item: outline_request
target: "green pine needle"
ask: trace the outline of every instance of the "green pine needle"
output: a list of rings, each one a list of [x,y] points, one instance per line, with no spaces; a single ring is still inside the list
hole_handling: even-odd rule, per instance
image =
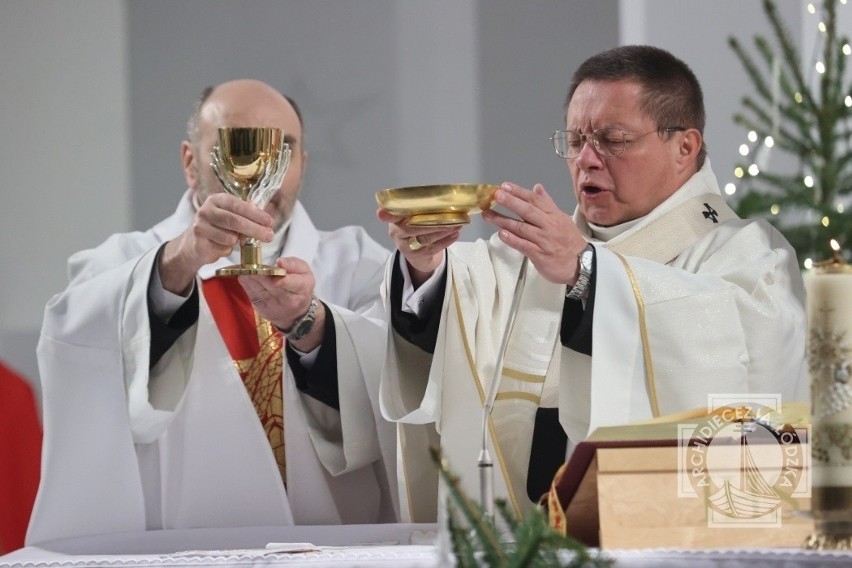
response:
[[[449,491],[447,507],[448,528],[457,566],[475,568],[486,566],[492,568],[542,568],[555,566],[586,567],[612,567],[612,560],[605,558],[599,550],[593,555],[584,544],[571,537],[561,535],[551,528],[543,511],[537,508],[521,520],[516,519],[504,500],[496,500],[495,505],[501,520],[506,529],[506,537],[501,537],[494,522],[486,517],[480,506],[472,501],[462,490],[457,476],[453,474],[437,449],[431,447],[430,454]],[[468,522],[466,527],[462,520]]]
[[[847,59],[843,49],[850,39],[837,33],[837,0],[822,0],[822,20],[827,28],[821,38],[820,59],[826,67],[814,87],[802,71],[801,56],[791,33],[778,14],[775,0],[763,0],[763,9],[773,32],[772,42],[761,36],[754,37],[755,56],[745,49],[742,42],[732,37],[727,41],[751,80],[755,94],[742,97],[742,110],[732,117],[735,123],[757,133],[760,140],[772,135],[776,144],[773,151],[790,155],[798,166],[798,171],[792,175],[761,171],[755,177],[747,173],[738,184],[741,190],[733,206],[741,217],[763,217],[784,234],[802,260],[807,257],[817,260],[830,256],[829,241],[835,238],[844,249],[852,246],[852,222],[848,211],[838,210],[837,202],[852,202],[852,107],[846,105],[846,97],[852,96],[852,84],[846,81]],[[771,86],[774,60],[780,61],[779,100],[773,101]],[[806,174],[814,180],[810,188],[803,183]],[[779,214],[769,213],[772,206],[780,207]],[[772,124],[775,113],[781,118],[779,124]],[[751,164],[738,164],[745,169]]]

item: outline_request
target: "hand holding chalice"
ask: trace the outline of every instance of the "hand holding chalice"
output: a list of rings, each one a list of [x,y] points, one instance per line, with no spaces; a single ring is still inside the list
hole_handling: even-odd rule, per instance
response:
[[[249,201],[259,208],[264,208],[271,198],[279,189],[290,163],[291,151],[289,144],[283,142],[282,131],[277,128],[251,127],[228,127],[218,129],[218,143],[211,152],[211,166],[227,192],[244,201]],[[261,245],[255,238],[241,237],[241,264],[217,269],[217,276],[261,275],[270,276],[282,276],[287,273],[281,268],[262,264]]]

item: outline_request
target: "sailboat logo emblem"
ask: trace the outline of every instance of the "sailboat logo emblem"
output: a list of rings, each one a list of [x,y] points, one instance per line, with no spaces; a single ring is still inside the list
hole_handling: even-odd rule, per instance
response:
[[[680,466],[681,482],[678,496],[703,498],[707,508],[708,526],[729,526],[733,524],[760,527],[780,524],[791,507],[795,510],[796,498],[809,496],[811,484],[804,482],[808,470],[807,427],[780,422],[780,405],[766,406],[764,396],[760,402],[746,400],[713,408],[705,419],[696,423],[679,425]]]

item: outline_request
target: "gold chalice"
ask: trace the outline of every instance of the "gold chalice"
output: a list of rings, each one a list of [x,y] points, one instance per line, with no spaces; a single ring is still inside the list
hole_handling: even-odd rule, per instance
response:
[[[415,186],[386,189],[376,193],[376,199],[381,207],[396,215],[409,216],[411,226],[455,226],[469,223],[471,214],[490,208],[493,204],[493,195],[499,186],[487,184],[446,184],[438,185]]]
[[[241,127],[229,127],[218,129],[218,143],[211,152],[211,166],[224,187],[229,193],[262,209],[279,189],[290,163],[291,151],[288,144],[283,142],[282,131],[277,128]],[[261,275],[272,276],[282,276],[286,274],[285,269],[262,264],[261,245],[257,239],[240,236],[241,264],[221,268],[216,271],[217,276]]]

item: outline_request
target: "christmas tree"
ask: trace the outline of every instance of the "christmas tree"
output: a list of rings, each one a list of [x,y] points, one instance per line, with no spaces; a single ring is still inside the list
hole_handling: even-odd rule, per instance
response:
[[[774,43],[759,35],[753,38],[756,55],[751,55],[735,37],[729,37],[729,44],[746,70],[756,93],[742,97],[742,111],[734,114],[734,122],[749,129],[749,143],[739,147],[744,160],[737,164],[734,174],[739,182],[726,185],[726,194],[737,194],[733,205],[740,217],[764,217],[781,231],[796,250],[800,262],[808,268],[812,261],[830,256],[829,241],[834,237],[846,251],[852,244],[852,85],[845,81],[846,59],[852,52],[848,38],[837,34],[837,9],[843,9],[848,0],[823,0],[821,11],[812,3],[807,10],[818,19],[819,32],[814,50],[814,63],[805,65],[789,31],[780,18],[774,0],[763,0],[763,9],[771,25]],[[777,150],[795,159],[786,161],[785,168],[796,170],[792,173],[774,172],[766,167],[770,152]],[[812,71],[818,74],[813,81]]]

